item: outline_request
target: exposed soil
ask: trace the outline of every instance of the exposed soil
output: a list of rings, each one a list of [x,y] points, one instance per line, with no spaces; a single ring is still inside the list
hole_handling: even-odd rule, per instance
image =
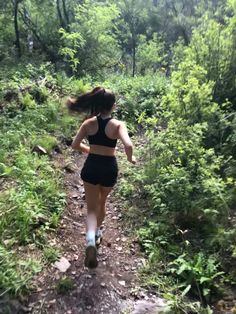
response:
[[[65,273],[60,272],[54,265],[47,266],[34,280],[34,289],[25,310],[30,313],[76,314],[81,313],[85,314],[133,313],[159,313],[165,303],[155,295],[139,288],[138,271],[143,265],[144,259],[135,240],[131,238],[124,226],[122,213],[125,209],[119,201],[112,194],[108,199],[103,241],[98,250],[98,267],[94,270],[90,270],[84,267],[85,237],[85,229],[86,209],[83,185],[79,175],[85,156],[75,153],[72,156],[75,165],[71,167],[65,166],[65,159],[62,155],[58,155],[57,162],[60,168],[64,169],[65,177],[65,188],[67,195],[67,206],[63,214],[60,225],[56,233],[52,234],[50,245],[61,249],[63,257],[67,259],[71,265]]]

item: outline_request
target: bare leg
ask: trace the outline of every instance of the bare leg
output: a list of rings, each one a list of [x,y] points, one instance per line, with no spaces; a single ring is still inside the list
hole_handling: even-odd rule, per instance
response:
[[[100,193],[100,189],[98,185],[95,185],[85,182],[84,183],[85,197],[87,205],[87,231],[90,230],[95,230],[97,226],[97,221],[96,217],[98,216],[99,208]]]
[[[85,266],[90,267],[88,268],[93,268],[97,266],[97,253],[95,245],[95,233],[97,225],[97,218],[99,210],[100,190],[99,186],[84,182],[85,195],[87,206],[87,232],[86,236],[87,244],[85,262]]]
[[[107,197],[111,191],[112,189],[112,187],[106,187],[100,186],[100,194],[99,205],[99,209],[97,215],[97,225],[99,228],[102,224],[105,217],[106,211],[106,203]]]

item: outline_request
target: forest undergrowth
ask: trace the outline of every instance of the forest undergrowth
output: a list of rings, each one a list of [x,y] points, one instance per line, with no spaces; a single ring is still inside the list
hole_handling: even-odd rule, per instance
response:
[[[227,296],[232,295],[235,282],[235,218],[234,214],[235,196],[234,160],[230,155],[227,141],[218,149],[209,144],[213,136],[208,121],[191,123],[166,109],[171,94],[175,92],[170,82],[161,73],[154,76],[128,78],[114,76],[102,84],[116,90],[118,97],[118,106],[115,116],[126,121],[133,139],[138,160],[138,165],[135,172],[122,165],[121,180],[117,188],[117,195],[129,204],[128,225],[134,230],[147,257],[147,262],[141,274],[143,285],[158,291],[168,302],[170,313],[212,313],[211,305]],[[56,248],[47,246],[47,235],[57,227],[65,204],[65,198],[61,172],[54,166],[53,155],[63,149],[63,145],[69,145],[78,124],[78,118],[68,114],[62,100],[64,95],[79,93],[89,88],[90,83],[85,83],[81,80],[68,80],[50,70],[50,64],[46,64],[37,69],[30,65],[26,70],[3,82],[1,93],[1,153],[0,160],[1,178],[0,210],[1,252],[0,277],[1,297],[6,293],[21,295],[29,294],[31,277],[42,268],[44,264],[55,261],[60,255]],[[229,113],[218,109],[212,113],[217,119],[211,117],[210,123],[216,130],[220,119]],[[39,254],[31,257],[29,248],[33,246],[37,247]]]
[[[1,131],[0,176],[1,185],[0,198],[0,211],[1,215],[0,226],[0,235],[1,241],[0,284],[1,296],[8,292],[15,294],[22,294],[29,289],[31,280],[34,273],[38,272],[47,260],[47,256],[50,249],[47,245],[47,239],[46,234],[57,226],[60,219],[60,215],[65,205],[65,196],[61,174],[54,164],[53,153],[61,149],[61,145],[71,138],[70,128],[74,123],[73,119],[64,114],[65,111],[56,93],[52,88],[56,86],[51,76],[45,74],[45,65],[38,70],[30,66],[25,71],[19,69],[18,74],[14,73],[14,79],[9,75],[8,80],[4,79],[1,89],[1,108],[0,127]],[[28,256],[22,253],[29,251],[33,244],[43,252],[40,256]],[[1,76],[5,76],[5,72],[1,72]]]

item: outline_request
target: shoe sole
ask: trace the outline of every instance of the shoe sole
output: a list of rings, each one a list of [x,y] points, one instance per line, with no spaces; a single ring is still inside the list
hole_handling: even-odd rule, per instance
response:
[[[97,252],[96,247],[92,246],[88,246],[86,249],[85,266],[89,268],[96,268],[98,264],[97,259]]]

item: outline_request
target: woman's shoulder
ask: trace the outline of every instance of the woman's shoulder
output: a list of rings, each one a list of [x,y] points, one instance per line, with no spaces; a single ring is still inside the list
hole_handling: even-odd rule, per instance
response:
[[[119,126],[122,124],[123,124],[123,122],[115,118],[112,118],[111,121],[114,125]]]
[[[97,121],[97,120],[96,116],[95,116],[85,119],[83,123],[87,125],[92,124]]]
[[[127,128],[126,125],[127,124],[123,121],[116,119],[112,119],[113,122],[114,120],[114,126],[118,128]]]

